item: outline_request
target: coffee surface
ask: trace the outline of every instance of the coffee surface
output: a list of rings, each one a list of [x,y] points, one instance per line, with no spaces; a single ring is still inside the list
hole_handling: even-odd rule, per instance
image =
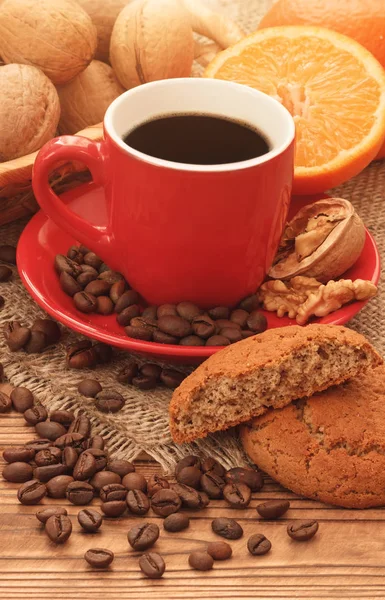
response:
[[[267,139],[258,131],[243,123],[209,115],[188,114],[162,116],[143,123],[128,133],[123,139],[129,146],[150,156],[178,163],[208,165],[225,164],[239,162],[255,158],[267,153],[270,149]]]

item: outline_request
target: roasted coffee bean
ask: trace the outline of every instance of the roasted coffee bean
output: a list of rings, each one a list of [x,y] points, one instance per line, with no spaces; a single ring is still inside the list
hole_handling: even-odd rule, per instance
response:
[[[138,371],[138,365],[136,362],[132,361],[125,365],[125,367],[118,373],[117,378],[117,380],[121,383],[126,383],[131,384],[134,377],[137,375]]]
[[[212,457],[208,457],[204,459],[203,458],[201,465],[201,469],[203,473],[214,473],[218,476],[222,478],[224,478],[226,473],[225,468],[217,461],[213,458]]]
[[[230,309],[224,306],[220,306],[210,309],[208,312],[209,315],[213,320],[224,319],[228,320],[230,315]]]
[[[59,423],[65,427],[69,427],[74,419],[75,417],[73,412],[64,410],[55,410],[50,413],[50,419],[51,421]]]
[[[66,498],[66,494],[67,488],[70,484],[74,482],[73,476],[65,475],[61,475],[54,478],[47,482],[47,492],[49,497],[57,499],[61,499]]]
[[[265,555],[270,551],[271,547],[271,542],[262,534],[253,534],[249,539],[247,543],[247,547],[251,555]]]
[[[143,318],[146,319],[156,320],[157,318],[157,306],[148,306],[143,310],[142,315]]]
[[[233,328],[240,330],[241,328],[239,324],[228,319],[218,319],[215,323],[216,327],[216,331],[218,332],[223,329],[228,327]]]
[[[138,305],[140,299],[138,293],[134,290],[127,290],[121,295],[115,305],[115,312],[119,314],[124,310],[133,305]],[[132,317],[137,316],[136,314]]]
[[[260,516],[265,519],[273,520],[278,518],[282,516],[286,513],[290,506],[290,502],[285,500],[273,500],[257,505],[256,509]]]
[[[249,505],[251,498],[251,492],[250,488],[246,485],[242,483],[227,483],[223,489],[223,496],[225,500],[229,503],[231,507],[236,508],[245,508]]]
[[[109,293],[111,286],[108,282],[100,279],[96,279],[88,284],[85,289],[84,292],[91,295],[96,297],[100,296],[104,296]]]
[[[96,297],[93,295],[84,291],[82,291],[77,293],[73,296],[73,300],[76,308],[83,313],[90,313],[95,312],[97,304],[96,301]]]
[[[62,461],[69,471],[72,471],[76,464],[79,456],[77,451],[75,448],[68,446],[63,449],[62,454]]]
[[[230,343],[229,339],[221,335],[214,335],[209,338],[208,338],[206,342],[206,346],[212,346],[219,347],[229,345]]]
[[[127,289],[127,285],[125,281],[122,278],[121,280],[116,282],[112,284],[109,295],[111,300],[115,306],[119,299]]]
[[[98,493],[101,489],[101,488],[107,485],[112,484],[121,483],[121,479],[119,475],[115,473],[108,471],[98,471],[92,478],[90,482]]]
[[[97,270],[91,266],[84,263],[80,265],[81,272],[82,274],[87,273],[92,273],[95,277],[96,279],[99,275],[99,274],[98,270]],[[78,280],[79,278],[81,276],[78,276]]]
[[[201,467],[201,462],[199,457],[195,455],[187,455],[180,460],[179,460],[175,467],[175,476],[177,477],[179,473],[183,468],[193,466],[197,467],[199,470]]]
[[[28,449],[32,449],[36,452],[46,449],[52,446],[53,442],[47,439],[36,439],[25,443],[25,445]]]
[[[154,330],[152,336],[152,340],[157,343],[172,345],[176,345],[179,341],[177,337],[168,334],[159,330]]]
[[[33,470],[32,466],[27,463],[23,462],[13,462],[6,465],[3,470],[2,473],[3,478],[9,482],[16,483],[21,483],[26,482],[33,479]]]
[[[163,384],[170,389],[174,389],[180,385],[185,378],[186,378],[187,374],[181,372],[174,369],[164,368],[162,370],[160,378]]]
[[[114,305],[111,299],[107,296],[99,296],[96,300],[96,312],[99,314],[106,315],[104,316],[111,315],[114,311]]]
[[[232,555],[232,548],[228,543],[224,542],[212,542],[208,544],[207,553],[216,561],[220,561],[229,559]]]
[[[194,334],[204,339],[208,339],[215,334],[215,324],[213,320],[207,315],[201,315],[194,318],[192,322],[192,326]]]
[[[96,449],[103,450],[105,445],[104,439],[103,437],[99,435],[96,435],[89,439],[90,446],[89,447],[93,449]]]
[[[177,493],[181,500],[183,507],[191,509],[196,509],[200,510],[206,507],[209,503],[209,498],[205,492],[198,491],[186,485],[180,484],[172,484],[172,489]]]
[[[227,539],[234,540],[241,538],[243,534],[243,530],[239,523],[233,519],[224,517],[216,518],[212,521],[212,530],[217,534]]]
[[[153,546],[159,537],[160,532],[158,526],[154,523],[142,523],[131,528],[128,532],[128,541],[131,547],[135,550],[139,551],[143,551]]]
[[[83,289],[81,284],[71,275],[64,271],[60,275],[59,281],[61,289],[69,296],[72,297]]]
[[[146,341],[150,341],[153,339],[153,335],[152,330],[144,326],[134,326],[130,325],[126,327],[125,326],[125,331],[128,337],[130,337],[134,339],[138,339]]]
[[[97,361],[97,357],[94,349],[92,346],[91,342],[84,340],[86,341],[79,342],[68,347],[66,353],[66,363],[70,368],[79,369],[89,368],[95,366]]]
[[[263,313],[255,310],[248,316],[247,321],[247,327],[252,331],[256,333],[260,333],[264,332],[267,328],[267,320]]]
[[[83,414],[79,414],[71,424],[67,432],[71,434],[74,433],[78,433],[82,435],[86,438],[90,436],[91,430],[91,422],[89,418]]]
[[[158,321],[158,326],[161,331],[167,334],[177,338],[182,338],[187,336],[193,333],[192,328],[190,322],[183,318],[178,316],[169,315],[160,317]]]
[[[200,487],[200,481],[202,474],[200,470],[195,466],[189,466],[191,467],[186,467],[180,470],[176,476],[177,482],[197,489]]]
[[[54,266],[59,275],[63,272],[63,271],[76,278],[82,272],[80,266],[74,261],[64,255],[58,254],[55,258]]]
[[[125,284],[125,282],[121,273],[115,271],[109,270],[105,271],[104,271],[99,274],[99,280],[101,280],[108,283],[110,286],[121,281]]]
[[[17,495],[19,502],[24,505],[31,505],[38,504],[47,493],[47,489],[45,485],[36,479],[31,480],[26,482],[21,485],[18,490]]]
[[[243,339],[250,338],[248,337],[252,337],[256,334],[254,332],[247,330],[241,330],[242,338]]]
[[[42,467],[60,463],[62,453],[60,449],[55,447],[51,447],[51,448],[44,450],[38,452],[35,457],[35,463],[37,467]]]
[[[60,449],[64,449],[65,447],[70,446],[76,449],[82,449],[82,443],[84,440],[84,436],[79,433],[67,433],[56,439],[55,446],[59,447]]]
[[[84,481],[92,477],[96,472],[96,463],[95,459],[93,455],[86,451],[80,455],[76,464],[73,470],[73,476],[75,480]]]
[[[48,346],[46,334],[41,331],[31,331],[31,333],[28,342],[24,346],[24,350],[29,354],[40,353]]]
[[[66,515],[52,515],[47,521],[45,525],[45,531],[52,542],[58,544],[62,544],[66,542],[70,536],[72,532],[72,524],[70,518]]]
[[[46,507],[48,508],[43,508],[37,511],[36,516],[36,517],[41,523],[45,524],[50,517],[53,516],[68,515],[67,510],[63,507]]]
[[[178,494],[174,490],[170,489],[162,489],[154,494],[151,499],[151,506],[154,513],[160,516],[165,517],[173,513],[178,512],[181,506],[181,500]]]
[[[80,251],[79,247],[74,245],[72,246],[71,246],[67,252],[67,257],[73,260],[79,264],[82,264],[84,255]]]
[[[91,266],[96,269],[99,270],[103,263],[103,262],[94,252],[90,251],[84,255],[84,263]]]
[[[190,519],[186,514],[180,513],[173,513],[166,517],[163,522],[163,526],[166,531],[171,532],[179,532],[188,528],[190,524]]]
[[[262,474],[260,472],[250,468],[239,467],[235,467],[226,472],[225,477],[226,482],[231,483],[244,483],[250,488],[252,492],[256,492],[261,490],[264,482]]]
[[[94,448],[90,447],[87,451],[93,455],[95,459],[96,463],[96,468],[97,472],[101,471],[106,468],[108,457],[107,452],[101,449]]]
[[[90,566],[94,568],[102,568],[102,569],[106,568],[113,562],[114,558],[114,553],[108,549],[102,548],[93,548],[88,550],[84,555],[85,559]]]
[[[82,268],[83,267],[87,266],[90,270],[90,271],[83,272],[77,277],[77,281],[78,283],[81,287],[81,289],[84,289],[90,282],[95,280],[98,276],[98,273],[94,270],[86,265],[82,265]]]
[[[139,562],[139,566],[144,575],[151,579],[158,579],[162,577],[165,571],[166,566],[164,561],[162,557],[157,553],[145,553],[140,557]]]
[[[315,520],[306,520],[304,521],[296,522],[288,525],[287,530],[289,537],[296,541],[308,541],[317,533],[319,526],[318,522]]]
[[[125,399],[119,393],[112,390],[108,390],[106,391],[102,391],[97,394],[95,398],[96,398],[95,405],[98,410],[105,413],[115,413],[121,410],[125,403]]]
[[[136,317],[132,319],[130,324],[135,327],[145,327],[151,330],[152,331],[154,331],[158,329],[158,322],[155,320],[148,318],[138,317]]]
[[[134,490],[134,489],[143,491],[145,494],[147,491],[147,482],[144,476],[135,472],[131,472],[126,475],[122,478],[122,483],[126,488],[128,490]]]
[[[151,363],[143,364],[140,368],[140,374],[144,376],[151,377],[152,377],[157,380],[159,380],[162,372],[162,367],[159,365]]]
[[[154,495],[154,494],[162,489],[169,489],[170,485],[167,479],[159,475],[155,474],[154,474],[152,475],[151,475],[147,483],[147,492],[150,497]]]
[[[93,379],[83,379],[78,385],[78,389],[79,393],[87,397],[88,397],[92,398],[96,396],[96,394],[102,391],[102,387],[99,382]]]
[[[105,502],[101,504],[101,509],[106,517],[115,518],[122,516],[126,510],[127,506],[125,501],[108,501],[110,502]]]
[[[8,339],[10,334],[14,331],[18,329],[22,326],[20,322],[16,321],[9,321],[5,323],[3,327],[3,331],[4,337],[7,342]]]
[[[206,552],[200,551],[195,551],[190,554],[189,559],[189,565],[193,568],[200,571],[207,571],[213,568],[214,561],[212,557]]]
[[[138,375],[134,377],[132,381],[132,385],[142,390],[148,390],[156,388],[158,384],[158,379],[154,377],[138,374]]]
[[[200,482],[202,489],[208,494],[209,498],[213,498],[218,499],[223,497],[223,490],[225,486],[225,480],[221,477],[217,475],[213,472],[206,472],[201,477]]]
[[[12,402],[9,396],[3,392],[0,392],[0,413],[4,413],[11,409],[12,407]]]
[[[77,518],[79,523],[84,530],[88,532],[95,533],[99,529],[102,524],[102,515],[94,509],[83,509],[78,513]]]
[[[35,427],[37,434],[41,437],[54,441],[67,433],[67,431],[65,427],[59,423],[46,420],[41,422],[37,423]]]
[[[231,343],[235,343],[243,339],[241,331],[235,328],[224,328],[220,330],[220,335],[226,337]]]
[[[139,316],[140,314],[140,309],[139,305],[134,304],[124,309],[118,314],[117,319],[118,324],[124,327],[129,326],[132,319]]]
[[[177,314],[184,319],[191,322],[195,318],[202,314],[202,310],[198,306],[190,302],[180,302],[176,307]]]
[[[12,352],[16,352],[22,349],[28,342],[31,336],[31,332],[29,328],[25,327],[20,327],[9,333],[6,341],[9,348]]]
[[[31,327],[31,331],[40,331],[44,333],[46,337],[47,345],[51,345],[57,343],[61,338],[61,330],[58,324],[54,321],[50,319],[37,319]]]
[[[48,414],[46,409],[41,405],[37,405],[28,409],[24,412],[23,416],[26,422],[31,425],[36,425],[39,423],[44,422],[48,418]]]
[[[113,472],[117,474],[122,478],[126,475],[135,471],[134,465],[130,462],[126,460],[120,459],[116,459],[108,462],[107,466],[107,470]]]
[[[96,358],[98,364],[104,364],[108,363],[112,359],[113,353],[112,347],[106,344],[104,344],[100,342],[97,342],[93,347],[93,351],[95,352]]]
[[[34,399],[33,395],[31,391],[24,387],[17,387],[12,390],[10,396],[14,408],[17,412],[24,413],[28,409],[32,407],[34,403]]]
[[[12,269],[4,265],[0,265],[0,282],[5,282],[9,280],[12,276],[13,272],[12,273]]]
[[[67,473],[67,469],[65,465],[61,464],[51,464],[46,466],[36,467],[33,472],[34,478],[44,483],[45,483],[54,478],[58,476],[63,475]]]
[[[14,265],[16,265],[16,247],[11,245],[6,244],[0,246],[0,260],[7,263]]]
[[[178,316],[176,305],[170,304],[163,304],[158,307],[157,312],[157,317],[158,319],[166,316]]]
[[[126,497],[126,502],[129,509],[131,513],[138,515],[142,515],[146,514],[149,510],[150,506],[150,502],[148,498],[145,493],[140,490],[129,490]]]
[[[242,330],[246,327],[247,320],[249,316],[248,312],[242,309],[236,309],[231,313],[230,317],[230,321],[231,321],[239,325]]]
[[[84,505],[88,504],[92,501],[94,493],[94,487],[90,484],[86,482],[80,481],[72,481],[68,486],[66,492],[66,496],[68,501],[75,505]]]
[[[250,313],[260,307],[260,302],[256,294],[254,294],[245,298],[239,303],[238,308],[239,308],[246,311]]]
[[[17,462],[27,463],[33,460],[35,456],[35,450],[31,448],[21,447],[12,447],[4,449],[3,456],[4,460],[8,463],[12,463]]]
[[[121,484],[107,484],[100,489],[100,497],[102,502],[121,501],[125,501],[127,494],[127,489]]]
[[[179,342],[181,346],[191,346],[195,347],[204,346],[205,344],[205,340],[195,335],[190,335],[183,338]]]
[[[90,251],[85,245],[81,244],[79,246],[79,251],[84,255],[90,252]]]

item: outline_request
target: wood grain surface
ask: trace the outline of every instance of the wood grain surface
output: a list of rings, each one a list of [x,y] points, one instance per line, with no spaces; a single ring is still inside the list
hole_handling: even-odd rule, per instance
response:
[[[106,518],[98,534],[82,533],[75,517],[80,508],[49,499],[42,501],[43,505],[66,505],[73,522],[73,534],[64,546],[56,546],[49,541],[35,516],[37,508],[19,505],[16,496],[17,485],[0,480],[0,600],[92,600],[184,599],[189,600],[217,599],[366,598],[385,598],[385,512],[381,508],[362,511],[338,509],[296,497],[267,478],[264,489],[253,497],[251,505],[244,511],[229,509],[223,501],[212,500],[209,507],[202,512],[190,512],[191,528],[176,535],[163,531],[162,520],[151,513],[146,520],[159,523],[161,535],[154,549],[164,556],[168,568],[162,580],[154,581],[145,579],[138,567],[139,554],[130,549],[126,535],[129,528],[143,518],[126,516],[116,520]],[[193,550],[205,548],[208,541],[222,539],[211,532],[211,520],[218,516],[234,516],[244,527],[244,537],[232,543],[233,555],[231,560],[215,563],[213,571],[202,573],[191,570],[188,565],[188,555]],[[18,446],[34,437],[33,429],[26,425],[21,415],[14,412],[0,416],[0,453],[7,446]],[[259,501],[289,497],[292,506],[287,514],[277,522],[259,521],[255,508]],[[305,543],[294,542],[287,536],[286,527],[291,520],[317,518],[320,524],[319,532],[312,541]],[[92,570],[83,559],[84,552],[90,547],[105,547],[114,551],[115,559],[111,567],[103,571]],[[272,550],[267,556],[253,557],[247,552],[246,543],[249,536],[259,531],[272,541]],[[137,470],[147,476],[159,470],[156,464],[139,460]],[[94,500],[95,508],[100,501]]]

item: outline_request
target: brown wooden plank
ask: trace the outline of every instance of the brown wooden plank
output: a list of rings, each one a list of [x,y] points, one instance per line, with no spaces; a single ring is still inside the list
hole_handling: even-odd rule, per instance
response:
[[[162,581],[150,581],[143,578],[138,568],[138,554],[129,549],[126,537],[127,531],[138,518],[126,516],[118,520],[106,519],[99,534],[92,535],[81,532],[76,519],[77,507],[67,506],[73,522],[73,535],[63,547],[57,547],[49,542],[35,517],[36,507],[21,506],[16,499],[17,486],[0,479],[0,595],[1,600],[25,600],[26,596],[32,600],[90,599],[137,600],[145,598],[148,593],[156,600],[165,599],[210,600],[214,597],[223,599],[354,598],[376,599],[385,597],[385,554],[384,531],[385,511],[381,509],[361,511],[340,509],[296,497],[268,478],[262,492],[255,494],[251,504],[245,511],[235,511],[227,507],[223,501],[212,500],[208,509],[200,513],[190,512],[191,524],[188,530],[180,534],[169,534],[163,530],[161,519],[151,514],[146,520],[157,522],[161,528],[161,536],[154,549],[160,551],[166,559],[167,571]],[[218,539],[211,531],[211,520],[216,516],[231,516],[238,519],[245,531],[244,537],[232,543],[233,559],[216,565],[209,573],[193,572],[188,565],[188,553],[195,549],[204,549],[208,541]],[[18,445],[34,437],[33,430],[24,423],[22,416],[12,413],[0,416],[0,453],[6,445]],[[313,517],[320,521],[320,533],[308,544],[298,544],[289,539],[285,531],[288,521]],[[291,498],[291,509],[279,522],[263,522],[258,519],[255,508],[257,503],[270,498]],[[108,571],[96,572],[90,569],[83,559],[84,552],[91,546],[104,546],[112,549],[117,557]],[[265,557],[252,557],[246,550],[247,536],[261,531],[273,542],[272,552]],[[156,464],[143,460],[137,462],[137,470],[148,476],[160,470]],[[61,504],[58,500],[44,499],[44,505]]]

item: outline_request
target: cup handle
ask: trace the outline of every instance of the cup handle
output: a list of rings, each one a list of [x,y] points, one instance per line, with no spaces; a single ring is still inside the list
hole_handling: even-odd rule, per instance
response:
[[[104,185],[105,181],[104,175],[106,158],[104,142],[95,142],[84,137],[67,135],[52,139],[42,147],[37,156],[33,167],[32,184],[33,190],[38,203],[43,211],[59,226],[87,247],[100,249],[110,244],[112,238],[109,225],[94,225],[82,218],[67,207],[49,185],[49,175],[58,163],[62,162],[79,161],[86,165],[90,170],[94,183]]]

